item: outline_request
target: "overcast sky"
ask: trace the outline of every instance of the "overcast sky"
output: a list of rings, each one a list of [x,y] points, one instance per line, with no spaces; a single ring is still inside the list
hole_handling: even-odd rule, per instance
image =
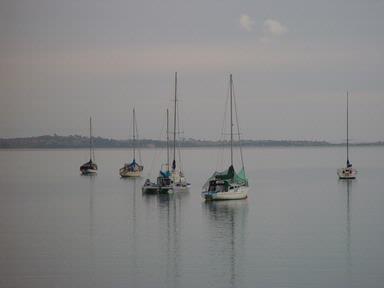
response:
[[[219,139],[228,87],[229,73],[233,73],[242,134],[246,139],[296,139],[342,141],[345,137],[345,113],[346,91],[350,90],[350,136],[355,141],[384,140],[384,1],[378,0],[285,0],[213,1],[205,0],[183,1],[158,0],[154,1],[106,0],[0,0],[0,137],[21,137],[56,133],[62,135],[78,134],[87,135],[89,115],[94,118],[94,129],[97,136],[127,139],[128,135],[132,108],[136,107],[139,132],[144,138],[158,138],[164,119],[165,108],[172,105],[174,72],[178,71],[184,137]]]

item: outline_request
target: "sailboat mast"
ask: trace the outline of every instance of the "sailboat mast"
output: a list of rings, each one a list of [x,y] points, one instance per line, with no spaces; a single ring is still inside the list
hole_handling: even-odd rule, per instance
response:
[[[349,163],[349,106],[348,108],[349,104],[349,99],[348,90],[347,92],[347,163]]]
[[[90,161],[92,161],[92,143],[93,145],[92,140],[92,119],[90,116],[90,141],[89,145],[90,149]]]
[[[174,101],[174,117],[173,136],[173,156],[172,169],[175,170],[176,168],[176,122],[177,118],[176,120],[177,98],[177,72],[175,72],[175,82]]]
[[[135,160],[135,145],[136,147],[135,139],[136,141],[135,136],[136,129],[135,116],[135,108],[133,108],[133,160]]]
[[[233,118],[232,107],[233,87],[233,83],[232,74],[230,74],[230,134],[231,138],[230,139],[231,157],[231,165],[233,165]]]
[[[166,135],[167,142],[166,140],[167,150],[167,171],[169,171],[169,166],[170,164],[169,153],[170,155],[169,150],[169,111],[167,108],[166,118],[167,122],[166,133],[167,137]]]

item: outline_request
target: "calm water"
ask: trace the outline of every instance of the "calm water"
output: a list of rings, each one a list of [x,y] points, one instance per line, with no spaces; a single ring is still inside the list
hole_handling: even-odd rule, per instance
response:
[[[87,158],[87,150],[0,150],[0,287],[240,287],[384,287],[384,277],[384,147],[353,147],[351,160],[359,172],[358,179],[350,182],[337,180],[336,169],[344,163],[344,150],[340,148],[254,148],[245,150],[246,166],[252,188],[248,200],[214,203],[203,203],[200,198],[200,187],[217,166],[218,149],[188,149],[183,151],[185,172],[193,186],[190,192],[171,196],[143,195],[141,191],[142,179],[134,181],[119,178],[118,170],[130,155],[128,150],[96,150],[96,158],[100,170],[96,177],[79,176],[78,168]],[[142,151],[146,177],[151,169],[153,177],[159,165],[156,148]]]

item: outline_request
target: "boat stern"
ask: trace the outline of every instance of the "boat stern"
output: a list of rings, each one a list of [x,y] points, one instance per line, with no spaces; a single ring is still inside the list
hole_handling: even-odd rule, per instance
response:
[[[346,168],[341,168],[337,170],[337,172],[339,179],[356,179],[357,171],[357,170],[351,167],[344,167]]]

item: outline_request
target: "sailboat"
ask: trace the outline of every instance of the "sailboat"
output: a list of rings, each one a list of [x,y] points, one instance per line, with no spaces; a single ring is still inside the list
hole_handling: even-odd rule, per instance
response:
[[[208,180],[203,187],[202,197],[206,200],[229,200],[242,199],[246,198],[249,190],[248,180],[245,174],[245,170],[243,161],[243,157],[241,157],[242,164],[242,168],[237,172],[235,171],[233,161],[233,145],[234,141],[233,136],[233,102],[234,104],[233,97],[234,92],[232,74],[230,74],[230,161],[230,165],[228,169],[224,171],[220,172],[215,172]],[[240,132],[239,134],[239,140],[240,152],[242,153],[240,142]],[[238,132],[239,132],[239,126],[237,122]]]
[[[121,177],[140,177],[143,170],[143,166],[137,163],[136,160],[136,145],[137,127],[135,113],[135,109],[133,109],[133,135],[132,139],[133,145],[133,161],[130,163],[125,163],[123,167],[119,169],[119,173]]]
[[[167,138],[166,145],[167,143],[167,161],[166,163],[161,165],[161,170],[160,168],[159,174],[156,180],[156,182],[152,182],[149,178],[145,180],[142,190],[145,193],[168,193],[172,191],[172,184],[169,160],[169,111],[167,108],[166,118],[167,126],[166,136]]]
[[[347,126],[347,132],[346,151],[347,155],[346,167],[337,169],[337,173],[340,179],[355,179],[357,174],[357,170],[354,168],[353,168],[351,163],[349,159],[349,106],[349,96],[347,91]]]
[[[173,128],[173,157],[171,175],[172,187],[173,187],[172,191],[174,192],[185,191],[190,187],[190,183],[187,182],[184,174],[180,166],[181,166],[181,160],[177,165],[176,160],[176,135],[178,131],[176,130],[179,128],[177,124],[178,122],[177,115],[178,117],[177,108],[177,72],[175,72],[175,79],[174,102],[174,110],[173,121],[174,119]]]
[[[82,175],[92,175],[97,173],[98,167],[96,163],[95,162],[95,157],[93,145],[92,128],[92,119],[90,116],[90,139],[89,146],[90,160],[79,167]]]

